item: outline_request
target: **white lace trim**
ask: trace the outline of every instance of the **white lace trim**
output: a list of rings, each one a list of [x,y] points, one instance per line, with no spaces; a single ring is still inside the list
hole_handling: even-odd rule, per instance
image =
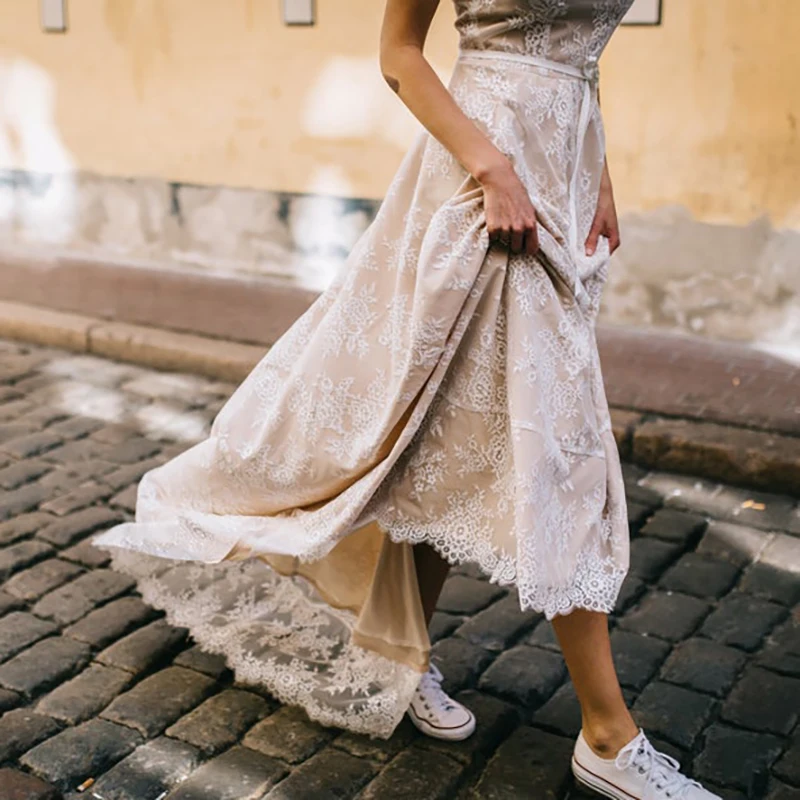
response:
[[[204,651],[222,655],[240,683],[264,686],[278,701],[302,707],[313,721],[378,738],[388,738],[402,719],[421,678],[420,672],[353,644],[350,639],[356,618],[351,612],[335,609],[322,601],[307,580],[285,577],[255,559],[208,565],[170,561],[108,546],[114,568],[135,576],[144,602],[165,611],[169,624],[187,628]]]

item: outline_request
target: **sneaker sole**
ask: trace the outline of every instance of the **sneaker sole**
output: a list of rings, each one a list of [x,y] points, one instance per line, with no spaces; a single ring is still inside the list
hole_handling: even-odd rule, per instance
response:
[[[415,713],[412,707],[409,707],[408,714],[413,724],[423,733],[433,738],[451,741],[461,741],[471,736],[475,729],[475,718],[473,714],[469,723],[459,728],[450,729],[436,728],[426,721],[418,717]]]
[[[572,771],[578,783],[587,787],[598,793],[615,800],[640,800],[637,797],[609,782],[580,765],[573,756],[571,760]]]

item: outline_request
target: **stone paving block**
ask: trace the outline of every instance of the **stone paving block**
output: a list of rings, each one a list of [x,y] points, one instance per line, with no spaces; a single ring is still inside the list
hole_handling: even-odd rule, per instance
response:
[[[110,446],[92,438],[88,437],[84,439],[70,441],[63,445],[47,452],[47,460],[58,463],[71,465],[82,462],[97,461],[108,461],[108,455],[110,451]]]
[[[629,687],[639,691],[650,681],[670,651],[670,645],[663,640],[628,631],[615,629],[610,636],[615,667],[621,685]]]
[[[712,792],[724,800],[750,800],[754,795],[748,795],[737,790],[727,787],[723,787],[708,781],[703,784],[707,790]]]
[[[457,694],[456,699],[470,709],[476,717],[476,730],[468,739],[458,742],[451,742],[422,735],[416,737],[413,747],[437,751],[467,765],[473,765],[489,756],[516,726],[519,718],[516,708],[512,705],[488,694],[472,690],[467,690]]]
[[[332,746],[343,750],[356,757],[383,763],[387,762],[416,739],[420,738],[419,732],[405,715],[390,738],[385,740],[347,731],[341,733],[331,742]]]
[[[629,535],[633,537],[637,536],[640,529],[646,522],[653,512],[652,506],[627,498],[627,512],[629,531]]]
[[[91,434],[89,438],[105,444],[118,444],[132,438],[139,437],[141,433],[134,424],[116,423],[108,423]]]
[[[152,619],[156,613],[152,607],[147,605],[138,597],[123,597],[92,611],[80,620],[64,630],[64,634],[99,648],[104,647],[139,626]],[[169,647],[177,647],[182,638],[174,634],[169,635],[163,631],[165,622],[144,637],[153,636],[160,639],[166,638],[173,643]],[[111,658],[118,657],[130,666],[146,662],[149,654],[143,652],[137,663],[130,654],[126,656],[117,651]],[[137,646],[135,642],[126,644],[122,650]],[[172,631],[180,630],[171,627]],[[163,650],[158,657],[164,655]]]
[[[31,481],[35,480],[48,472],[52,469],[52,465],[40,460],[34,459],[26,459],[21,461],[15,461],[0,470],[0,487],[9,490],[13,490]]]
[[[791,606],[800,601],[800,537],[777,533],[772,538],[761,553],[757,561],[746,571],[741,583],[741,590]]]
[[[108,528],[120,521],[124,518],[118,513],[102,507],[89,507],[73,513],[52,522],[39,530],[37,537],[59,547],[63,547],[71,544],[93,532]]]
[[[84,571],[80,566],[56,558],[52,558],[38,563],[23,571],[16,574],[5,583],[5,590],[9,593],[24,600],[33,600],[65,583]]]
[[[6,580],[10,575],[51,555],[55,552],[52,547],[46,543],[34,540],[25,540],[0,549],[0,581]]]
[[[571,740],[529,727],[520,727],[501,745],[488,764],[470,797],[476,800],[518,800],[522,798],[535,798],[539,800],[559,800],[571,774],[570,761],[573,744]]]
[[[703,515],[671,508],[663,508],[656,511],[643,527],[640,532],[642,536],[654,537],[668,541],[676,542],[688,547],[693,547],[701,537],[708,524],[707,518]]]
[[[5,444],[35,431],[32,425],[21,424],[18,420],[11,422],[5,422],[0,425],[0,444]]]
[[[442,685],[446,692],[451,693],[474,686],[479,676],[492,660],[492,654],[481,648],[457,637],[452,637],[436,643],[431,649],[431,659],[443,673],[444,678]]]
[[[64,409],[59,409],[44,405],[32,409],[19,417],[20,422],[31,426],[36,430],[47,428],[52,432],[57,433],[61,432],[59,428],[59,424],[69,423],[72,420]]]
[[[173,627],[164,620],[159,619],[117,641],[98,654],[96,660],[101,663],[125,669],[136,674],[141,673],[160,661],[166,659],[182,645],[187,635],[186,629]]]
[[[633,604],[639,600],[644,593],[646,588],[646,583],[639,578],[629,573],[623,581],[618,594],[613,613],[615,616],[619,616],[629,609]]]
[[[56,631],[57,627],[52,622],[40,619],[24,611],[13,611],[0,618],[0,663],[31,644]]]
[[[767,545],[774,534],[757,528],[716,520],[710,520],[706,531],[696,549],[697,553],[726,560],[738,567],[742,568],[753,562]]]
[[[22,698],[15,692],[3,689],[0,689],[0,715],[6,711],[16,707],[22,702]]]
[[[89,794],[107,800],[153,800],[164,797],[165,793],[186,779],[199,766],[201,758],[196,749],[182,742],[163,737],[159,737],[142,745],[100,777],[91,788]]]
[[[792,744],[783,754],[774,767],[773,771],[778,777],[787,782],[800,787],[800,736],[797,732]]]
[[[310,798],[346,798],[355,797],[361,788],[366,785],[375,774],[375,767],[370,763],[354,757],[340,750],[329,748],[318,753],[295,770],[265,796],[263,800],[306,800]]]
[[[731,589],[736,581],[739,572],[738,568],[729,562],[695,553],[686,553],[662,575],[658,583],[661,588],[705,598],[719,598]]]
[[[34,534],[45,525],[54,520],[53,516],[40,511],[32,512],[18,515],[11,519],[4,522],[0,523],[0,545],[4,546]]]
[[[781,739],[772,735],[743,730],[715,723],[710,726],[705,735],[705,745],[699,756],[695,759],[693,772],[699,781],[706,779],[716,783],[741,789],[748,792],[754,783],[761,782],[769,766],[776,761],[783,748]]]
[[[517,592],[512,592],[469,619],[456,631],[457,635],[476,645],[488,650],[498,652],[503,650],[515,642],[538,622],[542,617],[541,613],[530,611],[521,612]]]
[[[531,633],[524,637],[522,643],[551,650],[560,653],[560,646],[551,622],[543,618]]]
[[[169,795],[169,800],[260,800],[265,797],[265,793],[287,774],[287,768],[281,763],[261,754],[238,745],[202,765],[186,780],[179,784]],[[304,796],[309,799],[323,796],[310,793]]]
[[[103,773],[111,766],[132,751],[142,740],[138,733],[126,727],[100,719],[93,719],[73,728],[67,728],[28,751],[20,760],[22,764],[63,791],[75,788],[86,779]]]
[[[272,708],[268,702],[259,696],[250,692],[232,689],[227,689],[211,697],[166,730],[166,735],[183,741],[195,747],[205,755],[212,755],[234,744],[256,722],[271,712]]]
[[[789,735],[800,717],[800,679],[781,675],[756,667],[747,670],[723,704],[720,715],[723,720],[755,730],[784,735]]]
[[[104,423],[100,420],[89,417],[79,416],[72,416],[49,425],[48,429],[63,436],[66,439],[77,439],[88,435],[104,427]]]
[[[2,786],[4,800],[61,800],[62,796],[60,792],[49,784],[36,777],[15,769],[7,768],[0,768],[0,786]]]
[[[0,617],[10,611],[23,607],[25,605],[24,601],[19,598],[14,597],[1,590],[0,591]]]
[[[765,800],[800,800],[800,788],[792,787],[782,783],[772,778],[768,785],[768,793]]]
[[[102,713],[103,718],[134,728],[148,738],[155,736],[205,699],[215,688],[215,680],[196,672],[179,667],[168,667],[142,680],[127,692],[117,697]]]
[[[785,570],[761,563],[755,563],[746,570],[739,584],[741,591],[788,606],[796,604],[800,599],[800,579],[795,575]]]
[[[24,650],[0,666],[0,684],[4,687],[27,695],[31,695],[48,688],[73,674],[89,662],[91,651],[86,644],[67,638],[59,636],[45,639]]]
[[[11,761],[39,742],[57,733],[62,728],[55,720],[26,708],[22,708],[8,711],[0,717],[0,762]]]
[[[460,575],[454,575],[447,579],[437,604],[437,610],[445,612],[470,616],[482,610],[501,597],[506,594],[506,590],[500,587],[481,580],[477,580]]]
[[[432,616],[429,628],[429,635],[431,644],[434,644],[442,639],[449,637],[465,620],[466,618],[459,615],[453,615],[443,612],[435,611]]]
[[[219,654],[211,653],[202,650],[200,646],[196,645],[179,654],[172,662],[177,666],[181,666],[196,670],[217,679],[219,679],[229,671],[223,656]]]
[[[96,568],[103,567],[109,564],[111,559],[108,551],[96,547],[89,542],[84,540],[73,546],[61,552],[60,558],[77,563],[89,568]]]
[[[705,601],[685,594],[661,591],[651,591],[646,594],[640,603],[621,617],[618,624],[620,628],[673,641],[681,640],[692,634],[712,607]]]
[[[134,463],[116,467],[113,471],[104,475],[101,480],[114,489],[119,490],[137,483],[145,473],[159,466],[164,462],[160,455]]]
[[[130,464],[154,456],[161,448],[161,444],[149,440],[144,438],[132,438],[118,444],[109,446],[104,457],[108,460],[120,464]]]
[[[716,702],[713,698],[685,688],[659,681],[654,681],[647,686],[638,697],[632,710],[635,719],[647,732],[655,734],[683,749],[690,750],[712,715]]]
[[[400,754],[370,783],[359,796],[360,800],[384,800],[390,798],[413,800],[450,800],[454,797],[457,787],[465,768],[463,764],[441,753],[417,748],[412,748]]]
[[[55,498],[40,504],[41,509],[56,515],[61,516],[76,512],[108,498],[114,492],[111,488],[105,485],[93,482],[89,482]]]
[[[566,677],[566,666],[561,655],[539,648],[520,645],[501,654],[482,676],[479,683],[479,689],[494,694],[529,708],[535,708],[541,705],[551,696]]]
[[[762,649],[756,658],[756,663],[777,672],[800,677],[800,618],[793,616],[773,631],[766,640]]]
[[[746,655],[740,651],[702,638],[692,638],[678,644],[673,650],[662,669],[661,678],[667,681],[721,697],[729,690],[746,661]]]
[[[535,725],[560,735],[574,739],[578,734],[582,725],[582,716],[579,702],[572,681],[563,684],[555,693],[533,716],[532,721]]]
[[[765,530],[787,529],[792,516],[793,501],[787,496],[724,484],[688,475],[653,471],[641,480],[643,484],[663,493],[665,506],[710,516],[718,520],[728,521]],[[764,504],[761,509],[758,504]]]
[[[5,453],[19,459],[25,459],[42,454],[62,444],[64,440],[62,436],[49,430],[44,430],[28,434],[2,443],[0,449]]]
[[[50,498],[50,493],[41,482],[27,484],[12,492],[6,492],[0,495],[0,521],[35,510],[42,501]]]
[[[683,547],[682,543],[660,540],[653,537],[642,537],[630,542],[630,561],[629,574],[646,581],[653,581],[661,574],[668,565],[678,558]]]
[[[132,514],[135,512],[137,498],[138,496],[138,486],[132,485],[122,491],[112,496],[108,502],[110,506],[122,509]]]
[[[310,720],[302,710],[295,707],[285,706],[254,726],[243,739],[244,745],[271,757],[280,759],[291,764],[297,764],[306,760],[331,740],[336,732],[332,729],[326,728]]]
[[[51,498],[54,494],[69,492],[89,482],[95,482],[108,472],[114,469],[116,464],[98,458],[62,464],[53,464],[53,469],[45,475],[39,479],[39,483],[47,488]],[[51,454],[47,454],[49,459]]]
[[[52,618],[62,624],[71,623],[84,616],[98,604],[114,598],[128,591],[135,586],[135,580],[111,569],[96,569],[79,577],[42,597],[33,608],[34,613],[40,616]]]
[[[752,651],[757,649],[766,635],[786,616],[787,612],[782,606],[739,592],[733,592],[721,600],[718,606],[704,622],[700,630],[700,634],[721,643]]]
[[[92,664],[75,677],[59,686],[39,701],[37,710],[63,722],[74,725],[96,715],[131,684],[133,677],[129,672],[96,664]]]

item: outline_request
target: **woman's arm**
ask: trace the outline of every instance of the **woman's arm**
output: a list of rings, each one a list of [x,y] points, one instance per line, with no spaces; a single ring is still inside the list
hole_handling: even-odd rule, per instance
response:
[[[609,250],[612,254],[620,245],[619,227],[607,159],[605,158],[599,191],[596,211],[590,231],[585,244],[586,255],[591,255],[595,252],[600,234],[609,239]],[[600,95],[598,87],[597,101],[600,105]]]
[[[388,84],[429,132],[443,144],[476,179],[481,180],[488,172],[507,166],[507,159],[462,111],[422,54],[423,46],[439,0],[387,0],[380,41],[380,68]]]
[[[486,216],[490,239],[507,239],[513,252],[535,253],[538,248],[535,211],[526,190],[516,174],[510,161],[463,112],[423,55],[423,46],[439,0],[387,0],[380,38],[380,67],[385,80],[420,122],[483,186]]]

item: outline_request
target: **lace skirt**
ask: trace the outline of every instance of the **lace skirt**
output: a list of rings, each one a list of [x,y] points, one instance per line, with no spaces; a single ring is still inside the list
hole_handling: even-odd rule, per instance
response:
[[[379,737],[389,737],[403,715],[430,655],[411,547],[425,541],[452,563],[473,562],[495,583],[516,585],[521,608],[541,610],[548,619],[579,607],[610,612],[628,567],[628,529],[621,470],[604,391],[594,327],[609,258],[605,239],[591,259],[574,246],[586,236],[596,203],[604,149],[600,113],[592,113],[580,144],[573,141],[585,88],[577,81],[526,64],[500,59],[456,65],[449,87],[463,109],[511,159],[547,228],[539,227],[541,250],[535,257],[516,255],[488,241],[481,186],[423,129],[404,158],[375,218],[330,286],[265,355],[217,415],[208,438],[143,477],[139,485],[135,521],[116,526],[94,540],[112,553],[114,567],[136,576],[142,596],[208,650],[224,654],[239,681],[263,684],[280,700],[299,705],[320,722]]]

